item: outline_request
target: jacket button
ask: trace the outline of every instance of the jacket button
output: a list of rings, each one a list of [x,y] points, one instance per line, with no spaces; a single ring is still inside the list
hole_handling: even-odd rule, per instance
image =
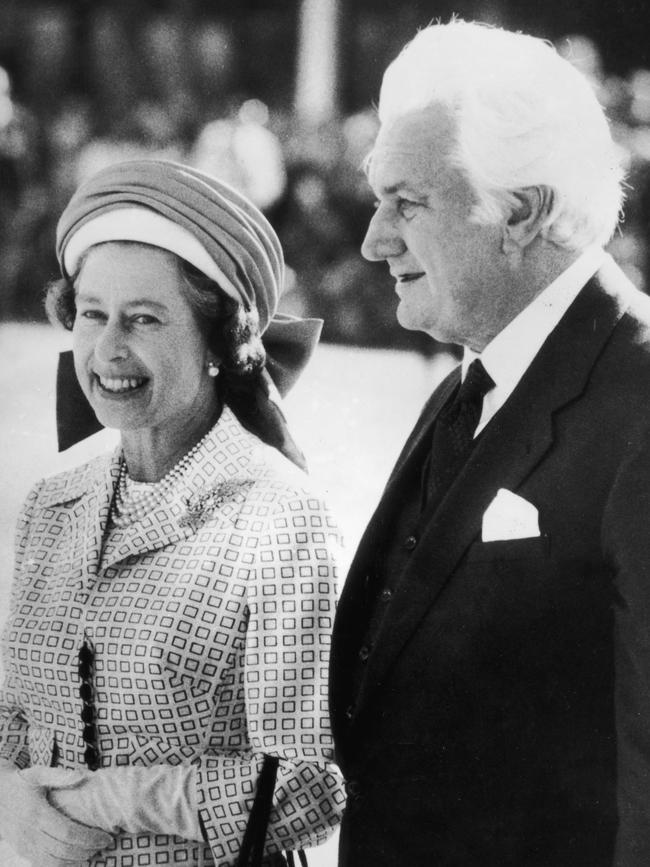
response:
[[[369,645],[363,645],[360,649],[358,653],[358,657],[362,663],[365,663],[369,657],[371,649]]]
[[[350,720],[354,717],[355,708],[354,704],[350,704],[346,709],[345,713],[346,719]]]
[[[411,551],[416,547],[418,540],[414,535],[409,535],[404,542],[404,546],[406,550]]]
[[[361,795],[361,786],[357,780],[349,780],[345,782],[345,790],[347,795],[349,799],[355,800],[359,799]]]
[[[390,588],[386,588],[381,592],[380,597],[383,602],[388,602],[392,598],[393,592]]]

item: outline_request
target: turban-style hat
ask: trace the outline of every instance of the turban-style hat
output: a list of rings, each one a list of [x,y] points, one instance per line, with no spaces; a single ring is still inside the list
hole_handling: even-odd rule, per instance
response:
[[[284,278],[284,259],[279,241],[269,222],[249,200],[225,183],[201,171],[169,161],[146,159],[113,164],[80,185],[62,214],[57,227],[56,252],[62,274],[69,279],[75,276],[84,252],[94,244],[109,241],[138,241],[167,249],[185,259],[215,281],[224,292],[248,311],[256,309],[267,356],[266,370],[282,395],[286,393],[296,380],[316,345],[322,323],[318,320],[303,320],[276,313]],[[60,449],[66,448],[100,428],[74,377],[72,358],[62,358],[57,387],[57,415]],[[278,410],[267,394],[247,395],[256,407],[243,407],[243,394],[226,396],[244,424],[300,464],[285,426],[278,431]]]

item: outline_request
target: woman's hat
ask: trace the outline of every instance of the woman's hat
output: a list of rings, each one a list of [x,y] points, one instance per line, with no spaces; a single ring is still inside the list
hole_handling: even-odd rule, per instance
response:
[[[315,348],[322,325],[322,320],[297,318],[276,313],[284,282],[284,259],[277,235],[264,215],[247,199],[227,184],[201,171],[170,161],[146,159],[125,162],[107,167],[80,185],[62,214],[57,227],[56,252],[62,274],[69,279],[74,278],[86,251],[93,245],[109,241],[136,241],[169,250],[189,262],[217,283],[222,291],[247,310],[256,310],[267,356],[266,370],[282,396],[294,384]],[[84,429],[79,393],[84,400],[79,384],[70,381],[71,364],[68,358],[59,371],[57,414],[60,449],[66,448],[96,431],[100,427],[88,405],[92,418]],[[264,439],[277,445],[277,432],[254,431]]]

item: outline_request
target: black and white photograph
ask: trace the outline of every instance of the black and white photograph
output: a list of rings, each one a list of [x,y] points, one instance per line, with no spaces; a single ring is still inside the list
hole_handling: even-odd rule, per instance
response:
[[[650,8],[640,2],[461,0],[4,0],[0,4],[0,697],[0,865],[6,867],[642,867],[650,866],[650,297]]]

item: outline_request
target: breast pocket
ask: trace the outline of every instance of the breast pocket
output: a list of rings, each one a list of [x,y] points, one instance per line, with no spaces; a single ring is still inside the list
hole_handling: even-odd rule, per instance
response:
[[[520,561],[533,559],[544,560],[549,558],[551,549],[550,537],[545,535],[544,536],[484,542],[480,541],[475,542],[468,550],[467,563]]]

